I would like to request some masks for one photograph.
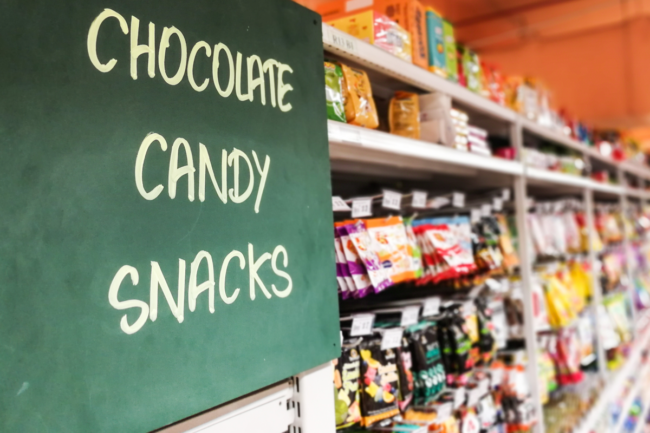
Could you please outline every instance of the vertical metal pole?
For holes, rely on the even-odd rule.
[[[624,231],[622,246],[624,250],[625,262],[625,275],[627,276],[628,284],[627,288],[629,297],[631,303],[632,325],[633,323],[632,329],[633,339],[636,333],[637,314],[634,300],[635,298],[635,291],[633,281],[632,265],[634,258],[632,251],[632,247]],[[619,182],[624,188],[623,194],[621,194],[619,202],[620,202],[621,211],[625,216],[628,211],[628,200],[626,191],[627,187],[627,183],[623,170],[619,168],[617,173]]]
[[[528,230],[526,221],[527,215],[527,191],[525,171],[524,166],[524,176],[514,176],[513,186],[514,192],[516,224],[518,235],[520,262],[520,270],[522,287],[524,314],[524,332],[528,362],[527,367],[528,384],[538,421],[534,428],[534,433],[544,433],[543,410],[540,397],[537,344],[537,334],[534,325],[534,311],[532,299],[532,264],[530,238],[527,234]],[[511,127],[510,136],[512,145],[516,148],[518,156],[521,160],[523,144],[523,131],[518,119]]]
[[[587,227],[588,247],[588,258],[592,272],[591,273],[591,279],[593,291],[592,302],[591,306],[595,319],[595,324],[597,343],[596,349],[598,364],[598,370],[602,379],[606,379],[607,369],[605,353],[601,331],[601,320],[598,313],[598,308],[602,303],[602,289],[600,283],[600,273],[601,273],[599,261],[594,250],[592,239],[595,233],[593,191],[586,188],[583,192],[583,197],[585,205],[585,211]]]

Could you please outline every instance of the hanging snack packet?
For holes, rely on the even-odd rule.
[[[413,359],[413,371],[415,388],[414,395],[414,406],[423,406],[434,400],[437,395],[443,390],[446,381],[445,372],[441,356],[437,328],[435,323],[427,323],[411,328],[410,342]]]
[[[413,218],[406,218],[404,222],[407,238],[408,248],[411,264],[411,270],[414,274],[414,278],[418,278],[422,277],[423,270],[422,259],[422,253],[418,244],[417,239],[412,226]]]
[[[444,330],[447,334],[447,339],[449,346],[444,348],[449,367],[448,373],[459,375],[463,374],[470,370],[473,366],[472,361],[469,355],[472,345],[467,332],[464,318],[461,313],[461,304],[455,304],[449,308],[447,316],[444,320],[445,326]]]
[[[390,217],[388,218],[378,218],[365,220],[365,224],[371,239],[371,248],[378,256],[383,268],[386,269],[393,284],[414,279],[415,275],[411,268],[411,261],[408,248],[408,241],[406,231],[401,217]]]
[[[345,106],[345,113],[348,123],[373,129],[376,129],[379,125],[378,117],[369,79],[365,71],[352,68],[340,63],[344,78],[343,87],[343,95]]]
[[[345,226],[352,244],[356,250],[356,252],[365,267],[375,292],[377,294],[393,284],[388,275],[388,273],[383,267],[377,255],[372,249],[370,236],[363,220],[359,220]]]
[[[496,340],[493,333],[494,327],[492,321],[491,312],[488,306],[487,299],[480,296],[475,299],[479,330],[479,340],[478,345],[481,355],[481,360],[485,365],[489,365],[493,359],[497,349]]]
[[[324,62],[325,78],[325,89],[327,105],[327,115],[328,119],[339,121],[345,123],[346,121],[342,90],[343,74],[340,66],[334,63]]]
[[[362,390],[360,396],[362,415],[362,426],[368,426],[399,414],[399,409],[397,405],[398,383],[397,357],[395,351],[391,349],[385,351],[381,350],[381,338],[371,338],[362,342],[360,346],[361,364],[361,376]]]
[[[350,289],[347,284],[344,273],[347,268],[346,260],[342,249],[341,242],[340,238],[336,229],[334,229],[334,236],[336,272],[337,281],[339,289],[339,293],[341,293],[342,299],[347,299],[350,295]]]
[[[361,420],[359,387],[360,369],[360,358],[358,350],[358,345],[347,341],[342,346],[342,353],[340,358],[334,361],[335,410],[337,430],[347,428],[359,423]]]
[[[401,345],[398,349],[398,366],[399,382],[398,405],[401,412],[404,412],[412,402],[414,389],[414,380],[412,370],[412,353],[411,355],[409,340],[403,335]]]
[[[349,273],[353,284],[348,286],[351,292],[352,296],[356,298],[365,296],[372,290],[372,286],[369,277],[361,259],[357,253],[347,231],[347,222],[334,224],[341,241],[341,246],[346,259],[347,267]]]
[[[434,278],[434,282],[446,279],[454,278],[469,273],[474,272],[476,268],[473,255],[464,249],[459,245],[458,241],[447,225],[430,225],[426,227],[425,234],[435,249],[436,254],[444,261],[444,269]]]
[[[389,124],[391,133],[397,135],[418,140],[420,139],[420,112],[418,95],[410,92],[398,91],[390,101],[389,110]]]

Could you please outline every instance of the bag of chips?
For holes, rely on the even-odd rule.
[[[327,105],[327,115],[328,119],[339,121],[345,123],[346,121],[342,90],[343,74],[340,66],[334,63],[328,62],[324,62],[325,76],[325,90]]]
[[[410,339],[411,350],[413,358],[413,371],[415,388],[414,397],[414,402],[415,406],[423,406],[431,402],[444,388],[446,381],[445,371],[441,357],[440,346],[438,342],[438,334],[436,324],[431,322],[430,322],[411,328]]]
[[[398,91],[390,101],[389,110],[389,119],[390,133],[409,138],[419,140],[421,135],[420,132],[420,112],[418,95],[410,92]]]
[[[343,87],[343,96],[345,107],[345,115],[348,123],[373,129],[376,129],[379,125],[378,117],[369,79],[365,71],[352,68],[340,63],[344,78]]]

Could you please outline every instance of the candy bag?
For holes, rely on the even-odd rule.
[[[442,391],[445,385],[446,379],[439,345],[437,328],[435,323],[428,323],[411,328],[410,342],[413,359],[413,370],[415,390],[414,393],[414,404],[417,406],[422,406],[434,400],[438,393]]]
[[[356,298],[366,296],[372,288],[371,282],[367,273],[366,269],[353,244],[350,238],[346,227],[347,223],[343,222],[334,224],[341,241],[341,246],[346,259],[347,268],[353,285],[347,284],[352,296]]]
[[[360,346],[361,364],[361,378],[362,388],[360,396],[362,413],[362,426],[368,426],[399,414],[399,409],[397,404],[398,386],[397,356],[394,350],[381,350],[381,338],[371,338],[363,341]]]
[[[344,76],[343,95],[345,106],[345,113],[348,123],[373,129],[377,128],[379,124],[377,112],[374,100],[372,95],[371,84],[365,71],[351,68],[343,64],[340,64]]]
[[[383,267],[378,256],[373,250],[371,246],[371,239],[363,220],[359,220],[345,226],[348,233],[350,240],[363,264],[364,265],[375,292],[377,294],[393,284],[388,275],[388,273]]]
[[[324,62],[325,78],[325,90],[327,105],[327,115],[328,119],[339,121],[345,123],[346,121],[342,90],[343,74],[340,66],[334,63]]]
[[[405,228],[401,217],[389,217],[364,220],[371,239],[371,249],[375,251],[383,268],[388,271],[388,275],[394,284],[400,282],[414,279],[415,274],[412,270],[411,258],[409,254],[408,240]]]
[[[412,402],[414,389],[414,380],[412,370],[412,353],[411,355],[409,340],[403,336],[400,347],[398,349],[398,364],[399,384],[398,405],[401,412],[404,412]]]
[[[419,99],[417,94],[408,92],[398,91],[390,101],[389,110],[389,124],[391,133],[397,135],[418,140],[420,139],[420,118]]]
[[[345,342],[342,346],[342,353],[340,358],[334,361],[335,412],[336,416],[336,425],[337,429],[342,429],[350,427],[361,422],[359,387],[360,369],[360,358],[357,345],[349,342]]]

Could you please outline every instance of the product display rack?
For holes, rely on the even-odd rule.
[[[437,91],[449,95],[454,105],[467,111],[487,129],[507,131],[511,144],[521,156],[525,137],[529,135],[578,152],[590,163],[611,172],[619,184],[602,183],[586,177],[551,171],[529,166],[521,161],[511,161],[469,153],[438,145],[405,138],[328,120],[331,159],[333,170],[341,169],[370,174],[369,166],[384,175],[392,171],[395,177],[412,175],[409,170],[448,174],[456,173],[463,178],[463,186],[468,189],[498,179],[497,183],[506,181],[513,188],[518,232],[524,233],[528,197],[535,194],[546,195],[579,194],[583,198],[590,232],[594,231],[594,201],[599,200],[619,203],[622,209],[627,209],[629,201],[637,201],[642,207],[650,197],[650,193],[644,189],[628,186],[627,178],[632,176],[641,187],[650,179],[650,169],[632,162],[618,162],[599,153],[596,149],[583,144],[559,132],[538,124],[463,87],[397,58],[375,47],[324,24],[323,29],[324,48],[328,56],[334,56],[364,69],[375,83],[397,90],[396,79],[403,87],[410,86],[425,92]],[[609,373],[605,365],[602,345],[598,344],[599,373],[608,380],[606,388],[577,431],[587,433],[591,431],[599,413],[603,412],[626,378],[638,365],[641,352],[650,344],[650,332],[636,336],[633,352],[619,372]],[[528,296],[524,296],[524,302],[526,351],[529,359],[536,359],[536,332],[531,326],[532,303]],[[520,272],[523,287],[529,287],[532,275],[532,262],[527,256],[529,248],[520,244],[519,251],[521,263]],[[528,362],[529,383],[538,413],[542,413],[537,390],[537,364]],[[593,276],[595,291],[592,305],[601,305],[602,299],[598,277],[594,271]],[[630,264],[632,250],[625,239],[622,245]],[[596,254],[590,249],[588,259],[593,264],[597,262]],[[544,427],[542,421],[535,426],[535,432],[544,432]],[[633,396],[626,401],[625,410],[632,404]],[[622,420],[615,430],[620,431]],[[627,270],[629,279],[631,271],[628,265]]]
[[[508,160],[465,152],[440,145],[401,137],[382,132],[328,120],[330,155],[333,171],[391,178],[439,181],[438,175],[463,178],[462,188],[469,191],[479,187],[510,188],[513,192],[514,210],[518,232],[526,232],[526,219],[530,196],[553,197],[568,195],[581,197],[584,204],[589,232],[594,232],[595,201],[600,200],[619,203],[624,210],[631,200],[643,207],[650,198],[650,190],[628,187],[626,179],[633,176],[642,187],[650,182],[650,169],[633,162],[617,162],[601,154],[596,150],[553,130],[538,124],[492,101],[323,23],[323,45],[327,56],[333,56],[360,67],[368,73],[372,81],[389,89],[408,88],[426,92],[438,91],[451,97],[454,105],[468,111],[482,127],[506,135],[519,156],[524,146],[525,136],[531,136],[579,152],[585,159],[614,173],[619,184],[605,184],[585,177],[546,170],[529,166],[519,160]],[[162,431],[168,433],[190,432],[195,433],[242,431],[242,425],[251,426],[250,431],[266,433],[334,433],[334,412],[332,394],[332,365],[324,365],[276,386],[261,397],[257,394]],[[637,317],[637,329],[631,354],[619,370],[611,373],[607,370],[602,343],[597,346],[599,373],[607,382],[598,399],[574,433],[590,433],[631,374],[637,372],[642,354],[650,345],[650,329],[645,325],[650,317]],[[531,322],[533,311],[532,299],[526,288],[531,286],[533,263],[525,235],[519,245],[520,276],[524,290],[524,334],[528,359],[537,359],[537,333]],[[537,362],[529,362],[527,370],[528,382],[538,417],[543,414],[538,389]],[[638,384],[625,401],[621,417],[613,433],[621,431],[622,422],[638,390]],[[593,272],[593,306],[600,305],[603,299],[598,276]],[[425,296],[393,301],[390,305],[398,309],[424,302]],[[596,263],[597,257],[590,244],[588,259],[591,264]],[[544,422],[538,422],[533,429],[537,433],[544,433]],[[631,252],[627,241],[622,242],[629,260]]]

